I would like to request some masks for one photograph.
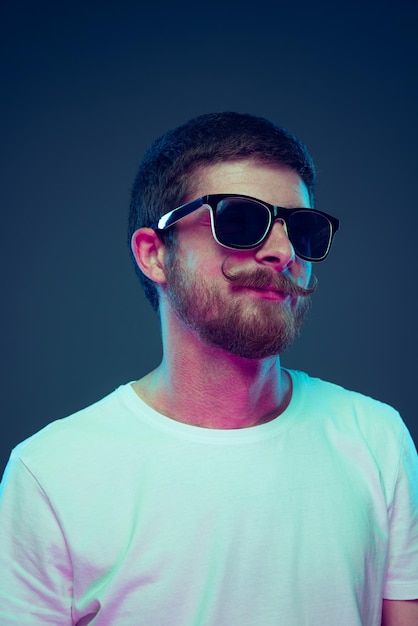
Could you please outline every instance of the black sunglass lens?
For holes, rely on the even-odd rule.
[[[292,214],[288,220],[288,233],[296,254],[312,260],[321,260],[327,253],[329,248],[331,235],[331,225],[326,217],[313,211],[299,211]]]
[[[240,248],[249,248],[255,246],[262,238],[268,228],[270,219],[268,210],[263,205],[253,201],[240,198],[228,198],[218,202],[215,213],[215,229],[217,237],[220,243],[228,246]]]

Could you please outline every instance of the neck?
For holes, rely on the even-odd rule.
[[[164,358],[158,368],[134,384],[134,389],[144,401],[161,413],[175,420],[202,427],[223,429],[251,427],[269,421],[284,411],[290,401],[291,393],[291,385],[290,376],[281,368],[279,356],[258,360],[239,357],[219,349],[202,344],[200,340],[189,333],[184,337],[174,335],[177,339],[168,339],[171,335],[163,333]]]

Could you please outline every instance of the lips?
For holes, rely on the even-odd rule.
[[[288,293],[273,286],[261,287],[254,285],[246,285],[244,286],[234,285],[234,289],[238,289],[249,290],[253,292],[259,293],[261,297],[263,297],[267,299],[278,300],[282,301],[292,296]]]

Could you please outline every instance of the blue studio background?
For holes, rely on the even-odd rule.
[[[386,401],[400,410],[416,442],[418,438],[415,353],[417,346],[417,211],[418,6],[415,0],[359,0],[285,2],[218,0],[203,3],[159,1],[61,2],[2,0],[0,7],[0,38],[2,71],[1,130],[1,229],[2,322],[0,474],[13,446],[54,419],[63,417],[97,400],[121,384],[140,377],[160,361],[159,325],[137,282],[125,240],[127,210],[131,185],[144,149],[161,133],[202,112],[229,110],[259,114],[275,120],[306,141],[320,170],[317,207],[340,218],[342,226],[329,259],[316,268],[320,283],[302,336],[283,358],[283,363]]]

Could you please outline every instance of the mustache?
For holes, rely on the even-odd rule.
[[[236,268],[227,270],[226,265],[226,258],[222,264],[222,272],[226,280],[232,285],[236,287],[259,288],[269,288],[274,289],[286,295],[297,297],[305,297],[310,295],[315,292],[318,284],[318,280],[316,276],[312,274],[313,286],[305,288],[296,284],[288,275],[282,273],[278,273],[268,268],[257,268],[254,270]]]

